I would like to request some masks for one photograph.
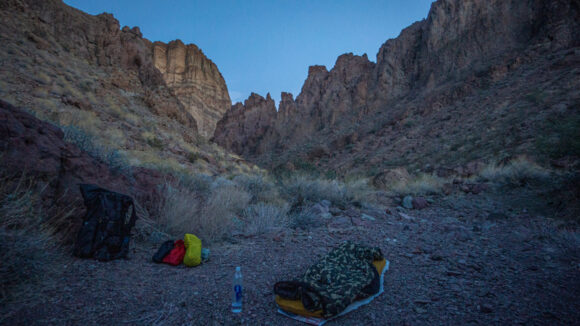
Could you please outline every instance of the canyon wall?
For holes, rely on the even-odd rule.
[[[221,119],[226,111],[231,107],[231,102],[225,81],[216,65],[194,44],[186,45],[178,39],[167,44],[160,42],[154,42],[152,46],[153,52],[153,61],[155,66],[162,74],[166,83],[197,122],[199,133],[208,139],[213,135],[217,121]]]
[[[237,114],[226,114],[216,130],[214,138],[217,143],[263,165],[274,167],[289,160],[315,158],[310,162],[322,168],[344,171],[358,167],[370,170],[379,170],[387,166],[428,161],[431,149],[443,153],[461,144],[451,144],[475,134],[477,138],[497,142],[503,137],[499,132],[508,121],[521,114],[522,101],[530,100],[529,94],[546,87],[565,90],[575,104],[577,93],[572,90],[577,83],[568,71],[565,77],[554,71],[542,73],[544,67],[554,67],[556,61],[563,60],[574,66],[577,62],[580,29],[578,2],[562,0],[556,1],[440,0],[433,3],[427,18],[404,29],[397,38],[389,40],[380,47],[374,64],[364,55],[345,54],[340,56],[330,71],[323,66],[311,66],[300,94],[293,101],[290,94],[284,97],[272,122],[257,130],[259,137],[248,135],[248,125],[254,124],[258,113],[244,114],[245,110],[259,110],[250,102],[245,108],[238,105],[230,109]],[[465,149],[471,155],[461,155],[459,161],[499,155],[486,150]],[[528,119],[540,118],[547,103],[533,103],[528,106]],[[531,151],[532,138],[511,145],[505,152]],[[494,131],[488,135],[487,126],[478,126],[473,121],[479,115],[499,120],[489,123]],[[425,137],[430,131],[423,128],[448,128],[449,134],[443,133],[437,141]],[[518,138],[526,138],[531,132],[527,129],[514,131]],[[561,85],[556,85],[560,77],[573,79]],[[310,152],[330,154],[320,157]],[[503,107],[507,107],[509,112],[498,112]],[[438,163],[447,164],[441,157]]]

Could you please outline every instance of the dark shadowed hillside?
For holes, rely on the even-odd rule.
[[[434,2],[427,18],[404,29],[396,39],[388,40],[379,50],[374,64],[366,56],[342,55],[330,71],[322,66],[311,66],[301,92],[294,100],[291,94],[283,94],[277,113],[273,104],[254,94],[243,104],[235,104],[219,123],[214,138],[217,143],[268,168],[299,166],[341,175],[354,173],[374,175],[386,168],[402,166],[428,171],[444,168],[456,168],[477,160],[499,160],[522,154],[543,160],[579,154],[580,147],[562,139],[579,136],[580,124],[580,25],[578,1],[475,1],[442,0]]]

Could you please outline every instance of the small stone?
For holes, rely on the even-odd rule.
[[[416,247],[414,251],[411,253],[416,254],[422,254],[423,252],[423,251],[420,247]]]
[[[436,255],[432,255],[431,254],[430,259],[435,261],[439,261],[443,260],[443,257],[439,255],[435,254]]]
[[[412,205],[414,209],[423,209],[427,207],[428,205],[428,204],[427,200],[423,197],[417,197],[412,199]]]
[[[350,208],[344,212],[344,214],[350,217],[359,217],[361,216],[360,212],[356,209],[352,208]]]
[[[500,212],[493,212],[488,215],[488,220],[504,220],[508,219],[508,217],[507,215]]]
[[[404,208],[411,209],[413,208],[413,197],[409,195],[403,198],[402,205]]]
[[[369,215],[363,213],[362,212],[361,217],[364,220],[373,221],[377,220],[375,218]]]
[[[419,314],[422,314],[427,312],[427,310],[423,308],[419,307],[414,307],[414,311]]]
[[[320,217],[324,219],[330,219],[334,216],[330,213],[323,213],[325,214],[321,214]]]
[[[342,214],[342,210],[340,208],[333,206],[331,208],[330,206],[329,212],[333,215],[335,216],[338,215]]]
[[[310,213],[316,215],[322,215],[328,213],[329,211],[328,207],[318,203],[311,207],[309,210]]]
[[[480,312],[485,313],[492,313],[493,311],[493,307],[489,304],[482,304],[480,307]]]
[[[478,194],[488,189],[488,186],[485,184],[473,184],[475,185],[471,185],[470,189],[473,194]]]

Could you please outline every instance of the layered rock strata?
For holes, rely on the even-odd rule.
[[[231,107],[231,102],[225,81],[217,67],[196,45],[192,44],[185,45],[182,41],[176,40],[167,44],[160,42],[154,42],[152,46],[153,52],[153,61],[155,66],[162,74],[166,83],[197,122],[199,133],[208,139],[213,135],[217,121],[221,119],[226,111]]]

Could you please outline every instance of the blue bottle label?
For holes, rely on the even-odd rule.
[[[242,286],[240,285],[235,285],[234,288],[235,293],[236,301],[240,301],[242,298]]]

